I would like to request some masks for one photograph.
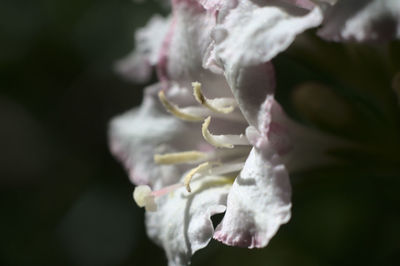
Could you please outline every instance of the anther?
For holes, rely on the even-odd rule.
[[[233,98],[225,98],[207,99],[203,94],[201,88],[201,83],[197,82],[192,82],[194,96],[197,102],[201,104],[212,111],[216,112],[217,113],[228,114],[232,112],[234,110],[236,102]]]
[[[134,200],[139,207],[145,207],[146,211],[148,211],[153,212],[157,210],[157,205],[154,198],[159,197],[165,195],[177,189],[182,187],[183,185],[182,183],[179,183],[168,186],[156,191],[152,191],[150,187],[146,185],[140,185],[134,188],[133,196]]]
[[[165,92],[161,90],[160,92],[159,90],[158,96],[161,102],[167,111],[179,118],[186,121],[192,121],[196,122],[197,121],[202,121],[204,118],[202,116],[192,113],[188,110],[183,109],[185,108],[181,108],[174,104],[168,101],[164,93]]]
[[[157,206],[155,202],[155,198],[152,194],[152,191],[150,187],[146,185],[136,186],[133,193],[133,197],[136,203],[139,207],[145,207],[146,211],[155,211],[157,210]]]

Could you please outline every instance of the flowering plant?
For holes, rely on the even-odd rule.
[[[207,245],[212,237],[224,244],[252,248],[265,247],[281,225],[289,221],[291,214],[291,189],[288,172],[328,163],[335,159],[326,153],[330,148],[348,144],[336,138],[302,125],[289,118],[275,98],[275,72],[271,60],[290,46],[298,35],[309,29],[320,26],[317,34],[326,40],[343,41],[379,41],[400,37],[400,2],[393,0],[375,1],[293,0],[173,0],[171,18],[153,17],[145,28],[136,33],[136,49],[132,54],[117,63],[117,70],[129,79],[143,82],[149,79],[152,67],[156,66],[159,82],[146,88],[142,106],[115,118],[110,125],[110,146],[112,153],[122,161],[135,185],[134,198],[138,205],[146,208],[146,223],[148,235],[165,249],[170,265],[188,265],[192,254]],[[210,217],[219,213],[226,213],[215,229]]]

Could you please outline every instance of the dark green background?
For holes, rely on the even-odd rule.
[[[143,26],[153,13],[167,13],[154,2],[136,4],[128,0],[1,0],[0,5],[0,246],[0,265],[166,265],[164,253],[146,237],[143,222],[143,211],[135,206],[131,195],[133,188],[122,168],[109,153],[107,146],[107,124],[110,118],[140,103],[143,86],[126,83],[112,71],[113,62],[127,54],[133,46],[133,33],[135,28]],[[365,172],[330,169],[307,175],[293,175],[293,216],[289,224],[283,226],[267,248],[259,250],[250,250],[225,247],[213,241],[211,245],[194,256],[193,265],[269,265],[273,266],[384,265],[400,265],[400,205],[398,172]],[[302,59],[290,56],[275,60],[279,75],[284,81],[278,87],[285,100],[284,87],[292,86],[284,73],[301,68],[296,76],[307,76],[310,71],[314,74],[325,69],[310,69],[307,62],[299,66],[291,62]],[[335,81],[335,77],[322,75],[322,80]],[[364,167],[362,161],[356,164],[355,169]]]

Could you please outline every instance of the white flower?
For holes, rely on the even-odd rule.
[[[133,183],[140,185],[135,189],[134,197],[139,206],[146,208],[146,223],[149,236],[165,249],[170,265],[187,265],[193,253],[206,246],[212,237],[226,244],[252,248],[265,247],[281,225],[289,221],[291,213],[291,188],[287,170],[318,162],[315,158],[315,154],[321,155],[325,144],[318,135],[304,129],[289,119],[274,98],[275,74],[270,60],[290,45],[298,34],[321,23],[323,18],[322,8],[308,1],[259,1],[173,0],[173,15],[168,27],[159,32],[149,26],[143,33],[150,42],[153,37],[156,43],[139,49],[147,53],[135,52],[133,58],[139,53],[141,58],[158,58],[157,67],[160,82],[146,89],[142,106],[114,119],[110,126],[110,146],[112,151],[125,165]],[[214,231],[211,216],[224,212],[224,218]],[[122,72],[131,67],[129,59],[121,67]],[[147,68],[155,62],[147,59],[143,67]],[[314,146],[305,141],[307,137],[313,139]],[[165,36],[161,42],[157,36]]]

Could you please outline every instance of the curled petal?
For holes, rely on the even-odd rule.
[[[250,154],[243,169],[240,174],[236,179],[228,196],[227,207],[226,213],[221,223],[217,228],[213,238],[228,245],[252,248],[260,248],[266,246],[271,238],[274,236],[281,224],[287,223],[291,215],[291,189],[288,174],[283,164],[278,163],[277,155],[272,152],[266,157],[264,151],[262,155],[257,149],[253,149]]]
[[[190,257],[198,250],[206,246],[212,237],[214,232],[211,216],[225,211],[226,199],[228,193],[231,186],[231,180],[219,177],[208,176],[203,178],[199,181],[191,182],[192,191],[190,193],[183,187],[165,196],[158,199],[159,207],[158,211],[154,212],[146,212],[146,223],[148,234],[153,240],[165,249],[169,262],[169,266],[175,266],[188,265],[190,261]]]
[[[286,115],[279,103],[275,100],[273,96],[269,95],[264,102],[261,107],[258,114],[258,122],[259,126],[260,136],[254,146],[261,150],[268,149],[268,147],[263,147],[265,144],[264,138],[268,140],[267,144],[273,148],[281,157],[286,154],[293,148],[292,137],[297,133],[293,126],[296,123],[286,116]],[[293,132],[290,131],[294,128]]]
[[[317,6],[310,11],[284,2],[274,1],[226,0],[224,8],[220,10],[217,24],[212,35],[214,39],[214,46],[215,52],[221,63],[226,71],[235,71],[239,67],[255,65],[269,61],[279,53],[287,48],[293,41],[296,36],[308,29],[318,26],[322,21],[322,10]]]
[[[268,62],[268,63],[245,67],[237,68],[231,71],[227,71],[225,75],[234,95],[237,100],[240,109],[249,124],[258,128],[258,117],[261,106],[268,95],[272,95],[274,93],[275,85],[275,72],[272,64]]]
[[[257,114],[267,95],[273,94],[275,86],[275,80],[273,66],[269,61],[279,53],[287,48],[293,41],[297,35],[310,28],[318,26],[322,20],[322,10],[316,5],[311,11],[301,7],[299,3],[305,4],[305,1],[288,1],[284,2],[274,1],[253,1],[245,0],[241,1],[227,0],[219,13],[217,23],[211,35],[214,41],[206,55],[210,56],[204,60],[209,68],[214,69],[218,63],[223,71],[242,112],[249,124],[258,128]]]

